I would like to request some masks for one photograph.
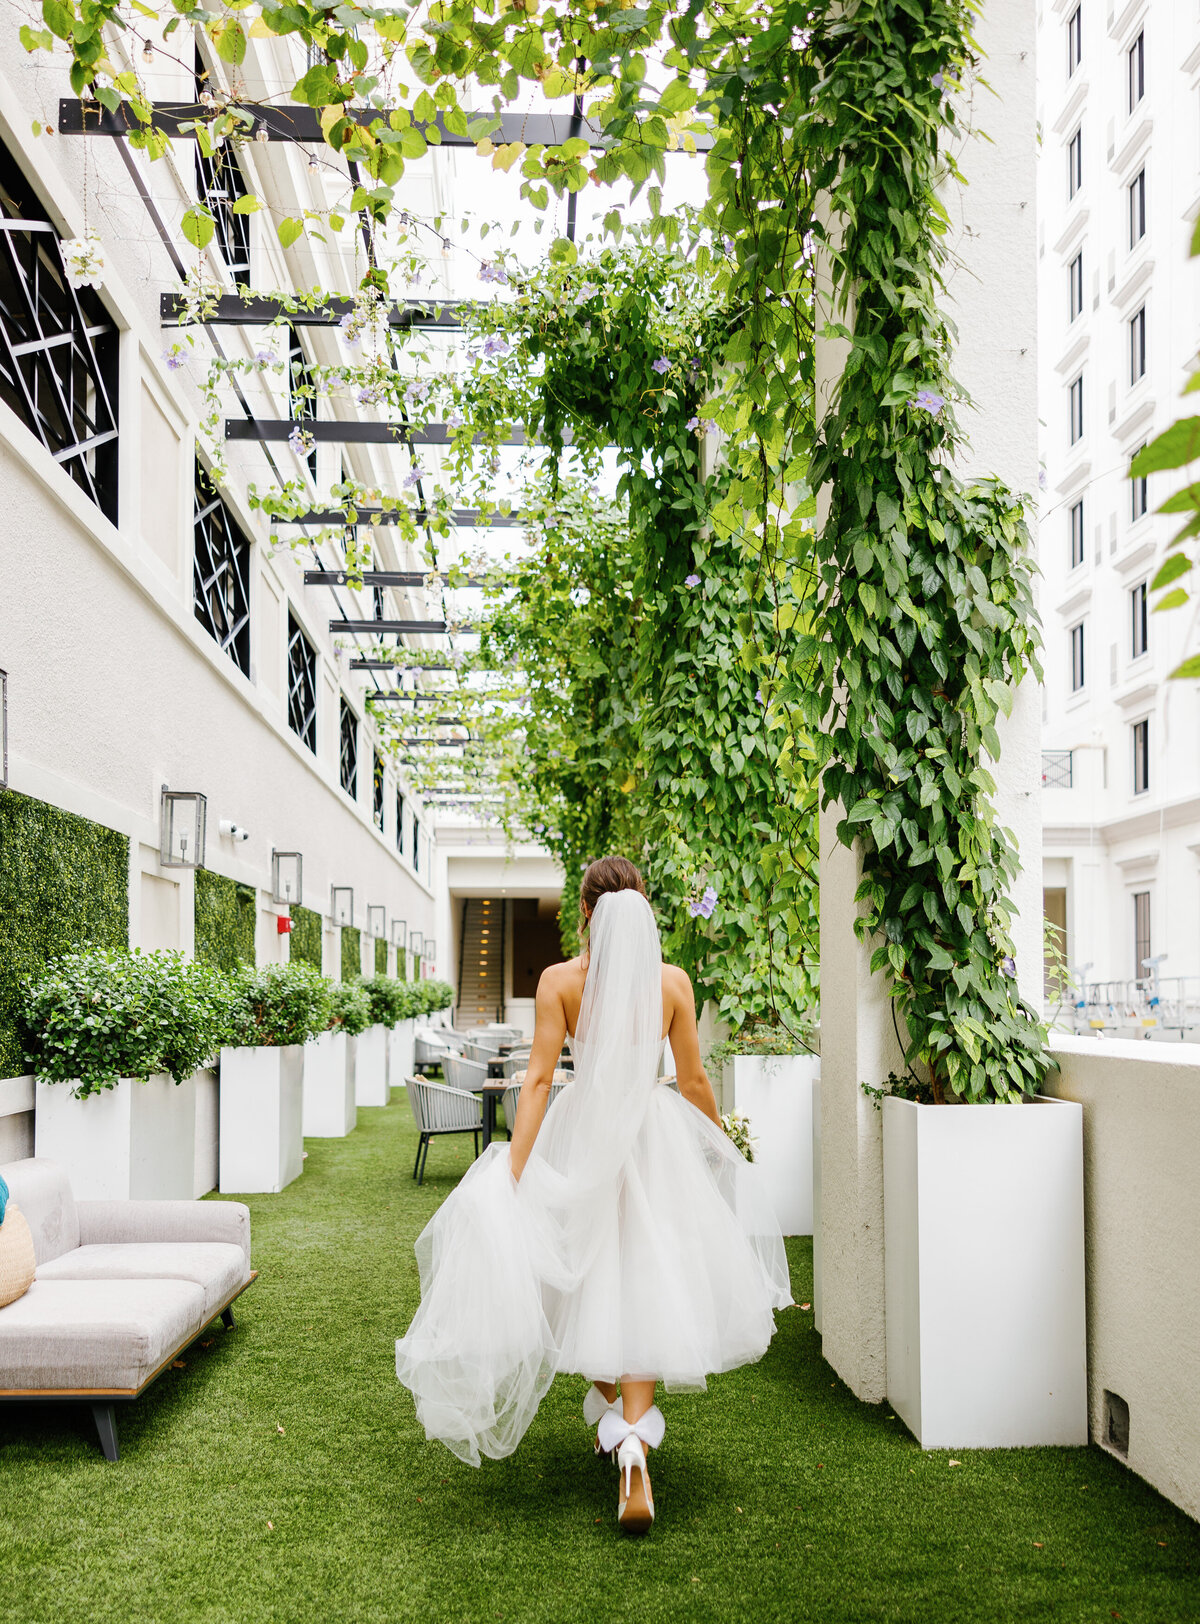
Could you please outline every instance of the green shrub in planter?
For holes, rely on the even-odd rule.
[[[390,976],[378,974],[360,983],[370,1002],[372,1023],[391,1027],[415,1013],[412,1007],[411,990],[408,984]]]
[[[301,1044],[328,1028],[332,1010],[328,981],[310,966],[302,962],[264,966],[243,972],[233,981],[231,1004],[225,1041],[232,1046],[258,1047]]]
[[[719,1070],[725,1060],[741,1055],[782,1056],[815,1051],[813,1040],[813,1022],[798,1022],[792,1027],[764,1022],[748,1022],[726,1040],[711,1045],[706,1054],[706,1064]]]
[[[328,1025],[343,1030],[350,1036],[356,1036],[365,1031],[373,1023],[372,1000],[361,981],[329,983],[331,998],[331,1015]]]
[[[179,953],[132,953],[98,949],[64,955],[50,963],[44,975],[27,989],[23,1014],[23,1034],[28,1062],[40,1082],[73,1082],[75,1096],[81,1099],[114,1087],[122,1076],[141,1080],[165,1071],[179,1083],[214,1058],[229,1020],[230,998],[226,979],[209,967],[186,961]]]
[[[431,1013],[450,1007],[454,1000],[455,994],[454,989],[449,983],[438,980],[421,980],[411,984],[421,1000],[419,1013]]]

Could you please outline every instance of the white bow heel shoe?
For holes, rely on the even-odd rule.
[[[600,1420],[599,1443],[605,1449],[616,1448],[619,1477],[618,1522],[623,1532],[640,1535],[648,1531],[654,1521],[655,1511],[646,1462],[646,1449],[659,1447],[665,1432],[665,1420],[657,1406],[652,1406],[638,1421],[630,1422],[611,1410]]]
[[[585,1422],[592,1426],[598,1426],[604,1416],[611,1412],[621,1415],[621,1403],[619,1397],[610,1402],[594,1383],[585,1396],[583,1404],[583,1415]],[[613,1450],[602,1446],[598,1431],[592,1446],[596,1456],[607,1453],[612,1458]]]

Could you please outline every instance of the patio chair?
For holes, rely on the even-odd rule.
[[[479,1136],[482,1130],[482,1105],[475,1095],[459,1089],[413,1077],[405,1081],[409,1105],[420,1134],[413,1177],[422,1185],[429,1144],[433,1136],[470,1132],[474,1138],[475,1156],[479,1151]]]
[[[420,1073],[437,1069],[441,1066],[446,1055],[454,1052],[448,1045],[425,1036],[414,1036],[414,1070]]]
[[[517,1051],[506,1058],[503,1063],[503,1074],[506,1079],[510,1079],[519,1072],[523,1073],[527,1068],[530,1057],[530,1050],[526,1049],[522,1051]]]
[[[498,1042],[494,1042],[476,1037],[467,1041],[464,1045],[464,1051],[468,1058],[477,1061],[485,1061],[498,1058],[500,1054],[500,1046]]]
[[[447,1084],[452,1088],[469,1092],[476,1092],[482,1089],[487,1081],[487,1063],[448,1054],[443,1058],[443,1068]]]
[[[525,1073],[522,1071],[516,1074],[516,1079],[505,1088],[501,1097],[507,1137],[511,1140],[515,1124],[518,1098]],[[570,1074],[555,1072],[551,1088],[550,1099],[547,1105],[547,1111],[563,1089],[571,1081]]]

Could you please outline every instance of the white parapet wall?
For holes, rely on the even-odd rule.
[[[1130,1467],[1192,1516],[1200,1517],[1200,1179],[1200,1045],[1101,1040],[1054,1033],[1051,1047],[1060,1070],[1050,1076],[1043,1092],[1083,1104],[1084,1130],[1089,1409],[1093,1440],[1125,1459]]]

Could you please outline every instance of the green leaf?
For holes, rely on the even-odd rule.
[[[1159,471],[1177,468],[1193,461],[1200,455],[1200,417],[1191,417],[1177,422],[1152,441],[1133,458],[1130,471],[1133,478]]]
[[[212,215],[205,209],[194,207],[187,210],[183,216],[181,224],[182,233],[186,241],[199,250],[205,248],[214,236],[215,225]]]
[[[53,34],[64,41],[71,40],[74,19],[71,7],[58,0],[43,0],[42,13],[46,25]]]
[[[1153,606],[1154,613],[1172,610],[1181,607],[1189,601],[1189,596],[1186,590],[1182,588],[1175,588]]]
[[[292,89],[292,99],[297,102],[320,108],[342,99],[337,95],[338,81],[336,72],[329,64],[319,63],[310,68]]]
[[[294,217],[286,217],[278,223],[277,232],[280,243],[286,249],[295,243],[304,234],[304,225],[302,219]]]
[[[1195,678],[1200,679],[1200,655],[1194,655],[1185,660],[1169,673],[1170,679],[1189,678]]]
[[[247,194],[238,198],[231,206],[231,213],[238,215],[248,215],[258,211],[263,207],[262,200],[253,194]]]
[[[549,251],[550,262],[555,265],[576,265],[578,258],[578,253],[575,243],[567,238],[558,238],[551,245]]]
[[[1173,553],[1162,564],[1150,584],[1150,591],[1157,591],[1167,586],[1192,569],[1192,561],[1184,553]]]

